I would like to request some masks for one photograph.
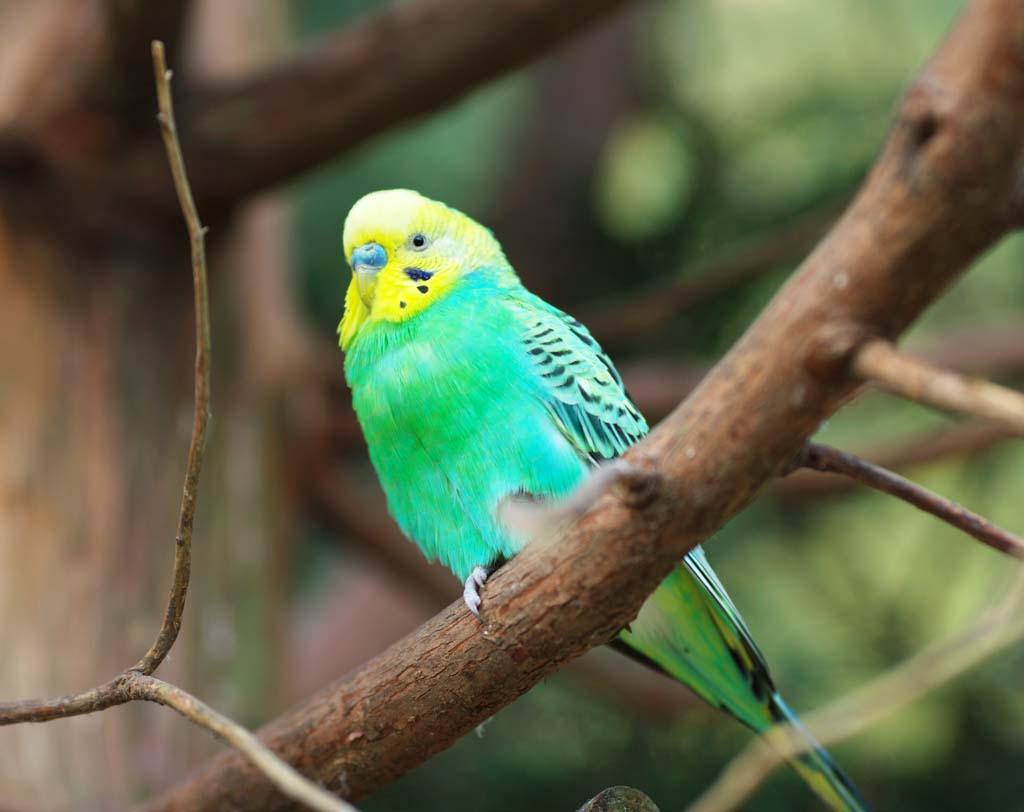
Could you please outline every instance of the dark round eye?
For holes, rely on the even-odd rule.
[[[412,235],[411,242],[412,246],[416,249],[422,249],[426,247],[428,241],[426,235],[419,233]]]

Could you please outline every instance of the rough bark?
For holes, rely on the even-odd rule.
[[[482,624],[458,602],[380,656],[267,727],[262,735],[287,761],[353,800],[366,796],[445,747],[575,656],[610,639],[635,616],[642,602],[686,550],[705,539],[754,497],[762,486],[787,466],[824,419],[853,395],[857,387],[847,368],[852,353],[869,337],[894,338],[953,281],[971,259],[1021,220],[1021,146],[1024,140],[1024,12],[1014,0],[975,0],[907,93],[883,153],[849,210],[743,337],[686,401],[626,457],[653,472],[655,486],[646,499],[610,493],[555,543],[534,543],[487,584]],[[149,808],[153,810],[284,809],[290,805],[235,758],[227,755]]]

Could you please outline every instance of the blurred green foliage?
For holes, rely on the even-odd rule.
[[[630,37],[636,102],[618,111],[577,197],[590,204],[580,215],[593,231],[563,234],[566,241],[597,239],[608,266],[545,269],[566,279],[564,306],[586,301],[590,275],[597,273],[622,292],[640,280],[669,275],[818,207],[847,198],[863,177],[884,138],[901,90],[937,45],[961,3],[950,0],[668,0],[646,6],[632,26],[617,24],[622,37]],[[1005,589],[1011,575],[1007,561],[903,504],[868,492],[820,504],[781,505],[764,498],[725,528],[709,546],[712,560],[767,654],[790,704],[803,709],[825,702],[961,626]],[[703,788],[747,738],[739,726],[718,715],[697,712],[656,720],[610,704],[561,675],[545,683],[453,748],[362,805],[364,809],[573,810],[603,787],[622,782],[645,790],[663,809],[681,808]],[[358,195],[394,185],[416,188],[490,222],[520,169],[529,122],[548,113],[541,103],[549,66],[540,66],[489,86],[446,111],[372,142],[294,188],[295,282],[318,328],[331,335],[340,315],[347,274],[339,243],[343,216]],[[1020,809],[1024,747],[1024,651],[1003,654],[855,740],[831,749],[880,810]],[[1024,242],[1005,241],[915,328],[917,342],[960,327],[1019,322],[1024,314]],[[1011,528],[1024,529],[1024,456],[1018,446],[1009,446],[913,473],[921,481]],[[666,344],[641,346],[644,354],[713,360],[738,337],[791,269],[781,267],[692,311]],[[891,399],[875,397],[856,404],[823,426],[822,438],[852,449],[878,445],[943,425],[945,419]],[[817,809],[816,801],[792,775],[778,774],[746,807],[753,811]],[[295,22],[310,37],[375,4],[306,0]],[[601,94],[598,83],[575,92]],[[536,195],[558,192],[538,184]]]

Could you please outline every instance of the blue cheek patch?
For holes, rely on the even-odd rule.
[[[433,276],[433,272],[426,271],[416,267],[408,267],[404,269],[404,271],[408,278],[414,281],[424,281],[428,280]]]

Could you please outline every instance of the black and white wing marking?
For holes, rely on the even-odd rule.
[[[547,408],[563,434],[581,454],[596,463],[617,457],[649,430],[646,422],[625,390],[619,373],[581,322],[537,299],[537,307],[523,308],[523,340],[532,363],[544,386]]]

